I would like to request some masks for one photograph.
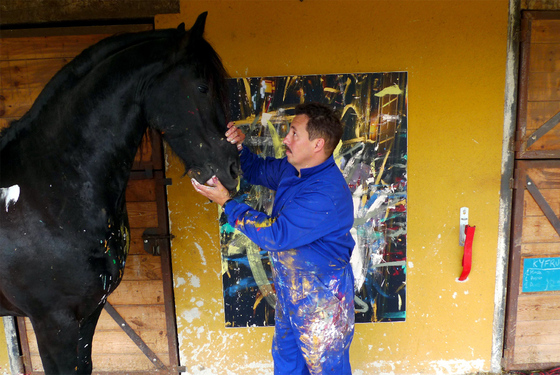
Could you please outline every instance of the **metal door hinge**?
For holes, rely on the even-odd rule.
[[[142,233],[142,238],[145,251],[149,254],[156,256],[160,256],[161,254],[160,246],[167,246],[170,240],[174,238],[174,236],[170,234],[160,234],[158,228],[148,228]]]

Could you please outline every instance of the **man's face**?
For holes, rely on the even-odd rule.
[[[283,142],[286,147],[286,155],[289,163],[292,164],[299,172],[302,168],[306,168],[313,156],[313,151],[317,140],[310,141],[307,129],[308,116],[304,114],[296,115],[290,126],[289,131]]]

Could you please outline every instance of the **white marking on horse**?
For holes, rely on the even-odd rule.
[[[7,213],[8,211],[9,206],[14,204],[18,201],[20,193],[20,188],[17,184],[7,188],[0,188],[0,202],[5,202],[5,207]]]

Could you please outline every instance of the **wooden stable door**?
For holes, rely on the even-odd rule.
[[[113,294],[108,298],[108,303],[100,318],[93,342],[93,374],[167,374],[178,374],[178,355],[171,273],[165,183],[160,136],[152,132],[150,137],[144,140],[141,151],[137,155],[126,193],[126,197],[131,229],[131,248],[126,264],[123,281]],[[81,35],[34,37],[11,37],[2,39],[0,51],[0,128],[8,125],[9,121],[19,118],[28,110],[43,87],[58,70],[85,48],[110,34],[127,30],[109,30],[104,26],[102,34],[90,30],[76,29]],[[25,374],[39,374],[43,371],[33,330],[28,319],[19,318],[18,324]],[[134,30],[150,29],[151,25],[136,26]]]
[[[528,370],[543,369],[560,365],[560,53],[560,12],[525,12],[522,17],[520,78],[519,91],[518,124],[516,139],[516,167],[514,180],[514,206],[513,211],[504,353],[504,367],[508,370]]]

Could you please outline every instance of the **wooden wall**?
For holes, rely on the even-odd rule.
[[[560,266],[560,170],[560,12],[524,12],[522,18],[521,61],[516,152],[515,189],[508,295],[507,321],[505,347],[505,365],[508,370],[517,370],[547,368],[560,365],[560,282],[558,275],[554,269]]]

